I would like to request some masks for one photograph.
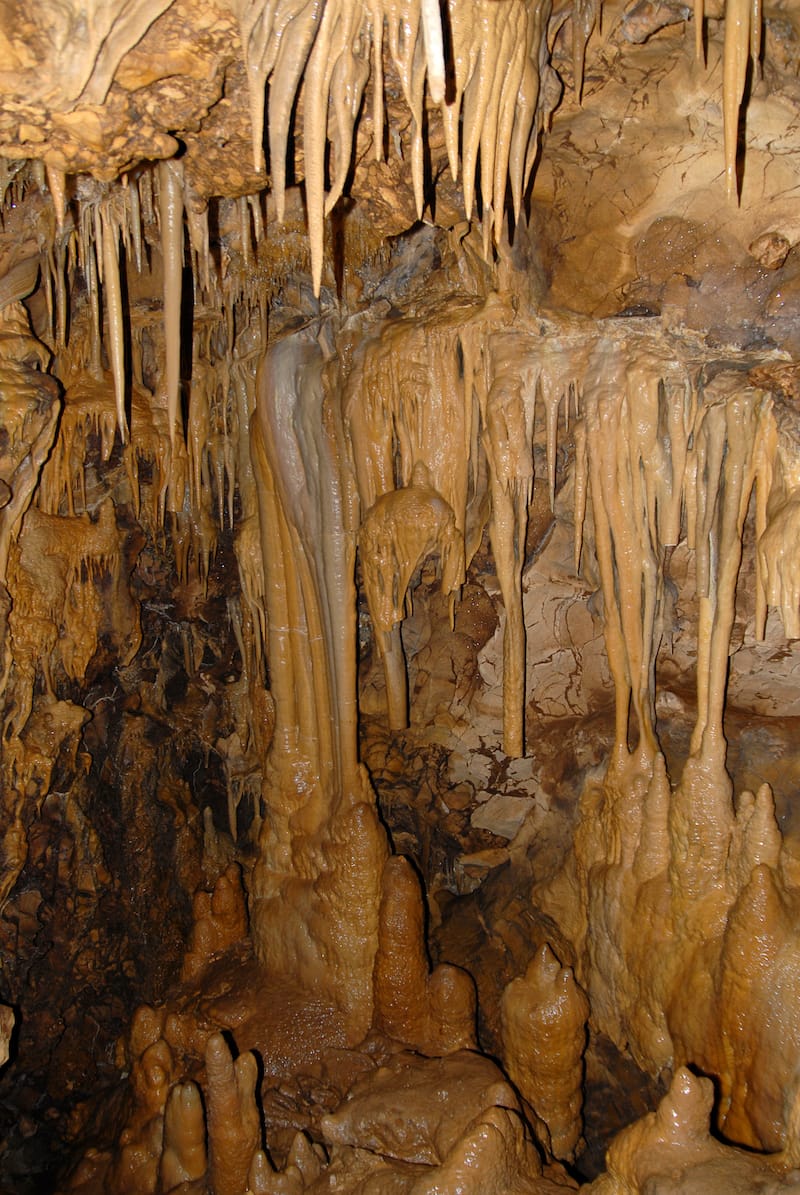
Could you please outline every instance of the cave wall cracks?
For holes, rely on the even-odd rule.
[[[646,1191],[796,1189],[800,1143],[797,756],[800,510],[797,337],[800,28],[789,2],[674,5],[548,0],[310,0],[132,3],[0,6],[4,59],[0,130],[0,784],[0,1191],[279,1193]]]

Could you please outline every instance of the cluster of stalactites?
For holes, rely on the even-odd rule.
[[[508,179],[517,215],[535,155],[541,76],[548,68],[545,31],[553,0],[449,0],[443,9],[436,0],[236,0],[250,94],[254,167],[261,170],[265,87],[269,81],[268,131],[273,187],[279,221],[283,219],[287,146],[295,101],[302,84],[304,169],[314,291],[319,294],[322,268],[324,220],[342,194],[351,165],[355,130],[367,82],[372,73],[372,134],[376,159],[383,153],[384,107],[384,53],[388,54],[398,74],[412,118],[411,170],[418,216],[424,208],[423,144],[425,131],[425,88],[432,103],[440,107],[451,169],[455,179],[461,154],[466,215],[471,216],[478,156],[485,225],[500,234]],[[331,145],[333,162],[329,190],[325,188],[326,150]]]
[[[616,693],[616,743],[618,752],[627,752],[631,707],[635,715],[641,751],[651,759],[657,749],[655,726],[655,662],[661,640],[667,551],[684,536],[694,553],[698,604],[697,715],[691,750],[720,749],[730,635],[732,630],[744,528],[754,486],[756,491],[756,637],[762,637],[768,603],[780,607],[787,635],[797,632],[800,597],[796,565],[796,500],[792,478],[799,442],[790,433],[778,434],[772,398],[737,370],[723,370],[707,381],[703,353],[629,334],[602,336],[590,349],[580,384],[581,418],[576,430],[577,451],[575,485],[576,564],[581,555],[582,529],[590,494],[595,546],[604,600],[606,642]]]
[[[443,567],[443,587],[450,595],[458,591],[487,523],[507,617],[504,640],[503,738],[506,751],[518,757],[524,749],[525,654],[521,580],[529,503],[534,479],[533,448],[537,406],[545,429],[548,483],[552,503],[555,499],[557,430],[561,410],[568,425],[570,398],[575,403],[585,343],[569,336],[535,336],[516,326],[510,305],[494,296],[485,301],[453,302],[425,320],[395,320],[386,324],[379,335],[363,344],[345,388],[344,404],[364,522],[361,534],[362,564],[370,610],[382,644],[391,722],[395,729],[406,724],[405,672],[398,636],[409,582],[423,555],[438,551]],[[428,535],[426,520],[417,515],[413,537],[397,531],[408,523],[406,513],[425,493],[427,522],[436,524],[436,533]]]
[[[670,550],[685,537],[695,557],[699,609],[698,714],[693,747],[721,742],[725,673],[744,530],[751,492],[756,486],[757,584],[756,635],[762,634],[768,604],[781,610],[787,635],[796,634],[800,619],[800,573],[795,546],[800,540],[800,470],[797,465],[797,437],[788,413],[776,424],[773,401],[740,371],[722,369],[700,343],[658,336],[628,320],[596,332],[579,326],[532,331],[516,321],[504,303],[493,300],[451,306],[424,322],[393,320],[360,347],[343,399],[362,511],[361,545],[370,610],[386,651],[387,688],[398,695],[389,710],[394,725],[405,725],[403,676],[392,672],[392,644],[403,616],[407,586],[422,554],[438,549],[448,572],[445,589],[455,592],[487,522],[505,610],[503,691],[504,747],[513,756],[524,751],[525,635],[522,605],[522,572],[537,439],[544,438],[550,504],[555,504],[557,435],[573,418],[576,455],[574,482],[575,568],[580,568],[586,512],[591,510],[594,546],[604,598],[605,630],[617,701],[616,742],[621,753],[627,751],[632,712],[641,751],[650,758],[657,750],[655,723],[655,665],[665,614],[665,569]],[[395,512],[417,501],[414,473],[423,469],[429,500],[442,509],[435,536],[426,538],[418,518],[413,546],[397,533]],[[450,548],[454,533],[459,540],[457,557]]]
[[[67,301],[73,292],[76,268],[82,276],[91,314],[88,367],[97,379],[102,377],[103,330],[105,325],[105,346],[113,377],[118,431],[123,442],[129,439],[127,377],[137,362],[127,360],[127,340],[134,337],[124,283],[126,267],[140,276],[147,267],[148,240],[155,233],[163,261],[163,315],[166,350],[165,373],[171,440],[179,419],[181,291],[184,260],[184,202],[180,163],[163,161],[156,170],[142,169],[137,176],[108,187],[95,186],[87,180],[79,180],[74,201],[68,204],[65,174],[48,166],[47,183],[54,207],[55,234],[47,247],[43,277],[53,328],[53,340],[57,355],[67,347],[70,317]],[[197,220],[188,222],[193,250],[198,237]],[[207,263],[205,271],[198,271],[198,278],[208,277]]]
[[[457,178],[460,158],[466,215],[472,217],[478,165],[485,235],[500,236],[508,184],[517,216],[535,158],[539,130],[559,91],[550,66],[547,33],[553,0],[449,0],[445,7],[424,0],[236,0],[250,94],[254,156],[261,169],[265,87],[269,82],[268,133],[275,207],[279,221],[284,220],[287,146],[298,94],[302,91],[304,168],[313,286],[320,293],[325,218],[342,194],[351,167],[356,127],[368,78],[372,76],[372,141],[377,158],[384,152],[384,53],[395,66],[411,116],[411,172],[418,214],[424,211],[425,92],[440,111],[451,172]],[[172,158],[109,187],[78,184],[76,202],[68,206],[65,174],[54,166],[32,163],[32,177],[52,195],[56,236],[42,243],[46,297],[51,309],[56,347],[65,343],[69,321],[67,279],[77,263],[83,272],[94,324],[92,364],[98,375],[102,324],[107,324],[106,348],[114,380],[118,428],[123,441],[127,438],[126,345],[130,337],[121,254],[141,274],[148,237],[157,241],[162,260],[166,392],[170,441],[180,426],[181,314],[185,234],[189,244],[196,291],[210,296],[225,289],[225,277],[215,279],[209,239],[207,206],[185,191],[181,161]],[[727,0],[724,63],[725,162],[729,196],[736,195],[736,138],[749,54],[757,66],[761,48],[761,0]],[[600,0],[574,0],[572,12],[575,89],[580,96],[586,43],[596,22]],[[265,229],[259,196],[238,198],[244,271]],[[1,163],[0,192],[20,200],[27,173],[16,163]],[[696,29],[702,54],[703,0],[696,0]],[[329,188],[325,180],[329,144],[333,153]],[[231,319],[234,302],[222,303]]]

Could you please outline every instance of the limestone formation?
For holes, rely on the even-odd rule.
[[[408,861],[400,855],[387,859],[384,870],[379,922],[379,937],[374,966],[373,981],[375,1027],[398,1041],[427,1055],[437,1056],[475,1047],[475,996],[472,978],[460,969],[442,963],[431,972],[426,955],[424,910],[419,881]]]
[[[800,574],[800,217],[800,22],[790,0],[418,0],[68,0],[26,6],[6,1],[0,17],[0,1187],[119,1195],[494,1192],[730,1190],[794,1190],[800,1154],[799,860]]]
[[[546,942],[529,966],[524,977],[518,977],[504,990],[501,1008],[504,1064],[519,1091],[545,1125],[550,1138],[549,1147],[555,1157],[572,1160],[581,1135],[581,1111],[586,1024],[589,1011],[588,1001],[575,981],[570,968],[563,968]]]

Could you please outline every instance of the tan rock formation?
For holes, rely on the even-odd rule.
[[[13,1009],[5,1005],[0,1010],[0,1058],[0,1067],[8,1061],[10,1050],[10,1042],[15,1020]]]
[[[766,1158],[724,1145],[711,1136],[709,1122],[713,1097],[712,1085],[708,1079],[695,1077],[685,1069],[678,1069],[669,1090],[656,1111],[620,1134],[609,1149],[607,1173],[583,1190],[609,1195],[613,1193],[650,1191],[664,1195],[668,1192],[713,1192],[792,1191],[797,1189],[797,1176],[789,1156],[773,1155]]]
[[[201,890],[196,893],[193,904],[193,914],[194,922],[190,944],[182,968],[182,979],[189,982],[198,979],[213,959],[244,938],[247,932],[247,915],[239,865],[232,863],[217,880],[212,893]]]
[[[798,968],[794,723],[800,713],[797,372],[799,27],[786,0],[642,4],[592,0],[174,0],[23,5],[1,4],[0,225],[0,996],[20,1010],[17,1052],[0,1081],[0,1164],[35,1186],[39,1128],[66,1166],[68,1142],[103,1141],[62,1184],[89,1192],[545,1191],[572,1184],[549,1158],[578,1158],[585,1025],[671,1091],[659,1111],[617,1139],[598,1191],[792,1187],[797,1152]],[[482,885],[467,962],[498,971],[475,987],[425,928]],[[715,1129],[773,1160],[730,1149],[709,1138],[710,1088],[687,1064],[716,1079]],[[530,1142],[525,1108],[546,1126],[549,1171]],[[476,1046],[497,1042],[524,1103]],[[414,856],[427,886],[450,889],[440,906],[390,840]],[[127,1046],[111,1049],[136,1005]]]
[[[375,957],[373,979],[375,1027],[400,1042],[425,1054],[435,1056],[475,1047],[476,1014],[474,985],[470,976],[458,968],[442,964],[430,971],[425,948],[425,924],[423,903],[419,880],[408,861],[401,856],[392,856],[385,863],[379,920],[379,942]]]
[[[586,1023],[589,1012],[588,1000],[574,979],[571,968],[563,968],[546,942],[533,959],[525,974],[512,981],[504,990],[501,1009],[504,1065],[520,1093],[544,1124],[549,1135],[548,1148],[556,1158],[572,1161],[582,1132],[581,1112],[583,1077],[583,1055],[586,1044]]]
[[[209,1040],[206,1052],[208,1133],[209,1139],[209,1179],[213,1190],[232,1195],[245,1189],[254,1155],[260,1146],[261,1130],[255,1094],[258,1069],[255,1057],[250,1052],[239,1055],[234,1061],[222,1036],[216,1033]]]

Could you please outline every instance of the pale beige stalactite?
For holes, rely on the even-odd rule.
[[[252,246],[250,224],[250,214],[245,195],[239,197],[237,201],[239,228],[239,236],[243,265],[246,272],[250,269]]]
[[[704,32],[705,0],[693,0],[693,11],[695,46],[695,54],[696,60],[700,65],[704,65],[705,61],[704,44]]]
[[[723,108],[726,187],[729,200],[738,200],[737,154],[740,108],[744,92],[748,61],[751,48],[751,23],[753,16],[753,0],[727,0],[725,14],[725,30],[723,84]]]
[[[459,130],[464,90],[474,74],[480,51],[480,39],[473,36],[471,23],[467,17],[466,9],[455,0],[448,0],[448,12],[450,32],[450,50],[454,79],[454,95],[442,108],[442,117],[451,175],[454,181],[458,178],[459,151]]]
[[[535,126],[535,116],[539,99],[540,81],[537,58],[538,58],[537,39],[534,38],[533,50],[534,58],[529,51],[524,56],[520,83],[515,98],[515,111],[508,148],[508,173],[512,196],[512,207],[515,221],[519,222],[523,195],[525,170],[532,130]],[[541,11],[541,7],[536,14],[537,20]]]
[[[278,0],[240,0],[235,5],[240,31],[248,82],[253,162],[253,169],[259,173],[264,167],[262,140],[263,133],[266,80],[272,68],[277,47],[273,32],[273,26]]]
[[[578,103],[581,103],[583,90],[586,48],[597,21],[599,0],[573,0],[572,19],[572,49],[574,90]]]
[[[761,64],[763,5],[762,0],[752,0],[751,11],[750,42],[750,51],[754,82],[761,79]]]
[[[527,9],[520,4],[511,9],[503,31],[498,53],[498,63],[504,63],[504,69],[495,72],[480,143],[480,175],[481,191],[484,207],[484,235],[491,226],[495,240],[499,241],[504,218],[505,198],[511,132],[525,57],[525,29],[527,22]]]
[[[421,16],[427,64],[428,86],[432,103],[439,104],[444,100],[445,90],[445,69],[440,5],[438,0],[420,0]]]
[[[301,78],[317,31],[322,0],[299,0],[281,11],[286,13],[286,23],[281,36],[271,80],[268,119],[269,143],[273,190],[278,221],[283,222],[285,210],[285,189],[287,148],[293,108]]]
[[[444,594],[451,595],[459,588],[463,573],[463,537],[457,529],[453,510],[432,487],[427,467],[419,461],[413,470],[409,486],[383,494],[363,517],[359,537],[363,583],[378,645],[384,663],[390,728],[402,729],[408,725],[408,706],[405,664],[399,626],[410,604],[409,585],[414,574],[428,556],[438,554]]]
[[[303,139],[308,233],[311,259],[312,282],[315,295],[319,295],[324,250],[325,152],[327,136],[327,113],[329,96],[332,44],[337,33],[341,34],[343,19],[339,0],[325,3],[319,23],[319,28],[304,76],[303,88],[305,100]],[[345,13],[353,9],[352,1],[344,0]],[[337,44],[337,49],[340,54],[343,45]]]
[[[48,263],[54,283],[56,318],[56,351],[63,350],[66,338],[67,310],[67,302],[65,278],[66,258],[65,218],[66,210],[66,177],[63,171],[49,163],[45,163],[48,187],[51,194],[55,217],[55,236],[48,249]]]
[[[131,241],[134,252],[134,261],[137,273],[141,275],[143,271],[143,252],[142,219],[139,190],[137,183],[134,179],[129,179],[127,186],[127,207]]]
[[[64,231],[64,224],[66,209],[66,177],[65,172],[46,160],[45,164],[48,188],[51,194],[55,216],[57,240],[61,237]]]
[[[616,693],[616,749],[622,759],[627,751],[630,705],[636,716],[640,750],[651,761],[656,752],[654,666],[660,638],[658,614],[663,600],[663,549],[678,540],[686,455],[692,416],[692,385],[685,366],[672,360],[653,343],[635,340],[599,341],[592,354],[582,390],[586,425],[578,440],[576,480],[576,556],[579,560],[587,478],[591,491],[598,561],[603,590],[607,644]]]
[[[691,487],[688,496],[690,545],[695,547],[699,609],[697,676],[698,712],[691,743],[692,752],[704,751],[715,757],[724,758],[723,716],[727,673],[728,644],[733,623],[736,587],[742,552],[741,535],[755,478],[758,455],[754,448],[765,429],[766,409],[762,413],[763,394],[748,386],[736,374],[722,374],[706,387],[693,432],[694,448],[687,469]]]
[[[103,277],[109,332],[109,354],[111,361],[116,403],[117,423],[123,445],[129,436],[125,408],[126,385],[125,378],[125,338],[119,264],[119,228],[108,206],[104,204],[100,208],[103,231]]]
[[[778,462],[778,415],[773,419],[765,422],[759,445],[760,457],[757,467],[758,479],[756,494],[755,526],[757,547],[756,568],[755,635],[757,641],[763,641],[766,627],[767,612],[766,581],[769,555],[762,550],[762,538],[767,530],[769,514],[774,513],[784,495],[780,468]],[[777,547],[780,553],[783,543]]]
[[[166,386],[170,441],[173,442],[180,423],[180,378],[182,282],[183,264],[184,208],[182,166],[178,160],[164,160],[159,163],[158,171],[159,187],[159,209],[163,271],[164,331],[166,351]]]
[[[620,407],[624,399],[624,366],[619,347],[601,341],[592,357],[584,385],[584,404],[588,453],[588,476],[591,493],[597,555],[604,600],[604,625],[609,663],[615,687],[615,757],[624,759],[628,750],[628,725],[634,677],[639,675],[642,661],[642,567],[652,570],[652,559],[640,559],[641,540],[639,534],[642,512],[633,508],[629,450],[621,423]],[[652,733],[647,703],[648,722],[639,725],[640,745],[650,750]],[[643,713],[645,709],[637,693],[637,702]]]
[[[575,427],[574,512],[574,543],[573,562],[576,573],[580,571],[589,486],[588,465],[587,432],[586,421],[579,419]]]
[[[66,343],[67,315],[67,295],[65,274],[66,266],[66,243],[63,238],[59,238],[48,254],[48,263],[54,283],[55,297],[55,350],[57,355],[63,351]]]
[[[333,64],[330,85],[330,97],[334,120],[330,135],[330,139],[335,169],[332,173],[330,189],[325,200],[325,216],[329,215],[342,195],[351,166],[356,122],[370,71],[370,54],[371,32],[368,24],[366,8],[361,0],[348,13],[349,18],[342,51]]]
[[[513,362],[503,361],[501,367],[496,361],[496,375],[485,401],[483,443],[489,467],[491,506],[490,534],[497,572],[506,612],[503,646],[503,747],[508,756],[517,757],[524,753],[525,675],[525,633],[522,608],[522,574],[528,518],[527,513],[533,486],[532,443],[536,377],[518,376]]]
[[[185,215],[191,249],[194,259],[193,276],[206,295],[211,294],[211,274],[212,258],[209,246],[208,205],[199,206],[191,202],[187,202],[185,209]]]
[[[388,50],[400,77],[404,96],[412,115],[411,142],[411,171],[417,216],[421,218],[424,204],[423,150],[422,139],[423,106],[426,65],[425,50],[420,32],[421,8],[418,0],[388,0],[384,5],[388,35]]]
[[[380,162],[383,158],[384,114],[384,76],[383,59],[384,13],[383,0],[368,0],[372,30],[372,111],[373,133],[373,157],[376,162]]]
[[[522,418],[524,438],[501,434],[501,420],[497,425],[497,555],[501,539],[506,548],[507,568],[500,569],[506,587],[504,593],[512,628],[504,652],[508,669],[504,677],[504,708],[507,712],[514,754],[521,754],[524,698],[524,629],[522,625],[520,572],[524,546],[525,497],[532,477],[531,432],[535,387],[535,362],[525,355],[524,338],[509,336],[495,364],[486,346],[489,337],[509,320],[510,310],[496,295],[484,303],[469,302],[428,318],[424,328],[411,319],[390,321],[359,349],[346,385],[345,412],[353,447],[354,466],[363,508],[370,509],[380,496],[409,483],[413,469],[421,462],[428,468],[431,484],[453,512],[457,531],[470,542],[452,579],[460,585],[466,563],[479,544],[487,513],[485,476],[479,482],[481,403],[487,423],[485,377],[505,368],[510,378],[516,368],[526,374],[527,412]],[[382,645],[385,666],[391,677],[392,717],[400,726],[405,716],[405,665],[398,628],[387,631]]]
[[[88,241],[84,251],[88,260],[87,287],[89,293],[92,322],[92,335],[90,368],[92,373],[96,378],[101,379],[103,375],[102,364],[101,327],[98,271],[96,249],[93,241]]]
[[[479,150],[489,152],[493,149],[496,131],[487,120],[493,90],[503,82],[497,71],[497,61],[503,49],[507,49],[506,32],[512,9],[512,3],[491,3],[487,0],[483,0],[476,15],[465,15],[461,18],[472,22],[472,36],[478,39],[480,49],[475,71],[464,92],[463,108],[462,181],[464,192],[464,208],[467,219],[471,219],[474,202],[475,171]],[[483,196],[485,203],[491,204],[492,196]]]

